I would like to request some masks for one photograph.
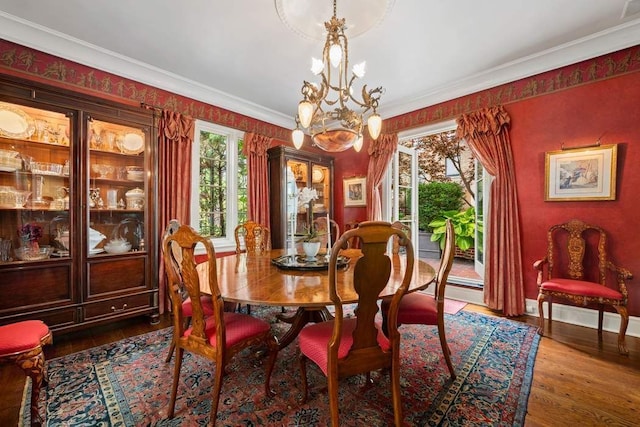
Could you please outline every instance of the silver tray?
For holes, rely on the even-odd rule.
[[[271,263],[277,266],[278,268],[286,270],[328,270],[329,264],[327,257],[324,255],[320,255],[311,259],[308,258],[304,255],[285,255],[271,259]],[[350,258],[343,256],[338,256],[337,263],[337,268],[344,268],[349,264]]]

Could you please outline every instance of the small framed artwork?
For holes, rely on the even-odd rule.
[[[545,201],[578,201],[615,200],[616,194],[616,179],[617,145],[613,144],[555,151],[545,153]]]
[[[366,206],[366,177],[355,177],[351,178],[343,179],[344,201],[344,207],[359,207]]]

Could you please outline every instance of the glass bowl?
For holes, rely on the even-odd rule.
[[[49,258],[53,250],[53,246],[43,245],[36,249],[35,249],[24,246],[17,248],[14,251],[16,256],[19,260],[26,261],[40,260]]]

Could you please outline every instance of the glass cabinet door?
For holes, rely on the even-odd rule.
[[[88,256],[117,255],[145,251],[144,228],[146,208],[145,201],[147,174],[145,160],[148,134],[142,129],[90,118],[87,128],[87,142],[89,146],[89,159],[87,167],[88,183],[87,205],[89,213],[89,220],[87,234],[87,246]]]
[[[41,261],[52,258],[69,257],[72,252],[73,238],[70,203],[74,190],[71,178],[73,171],[70,165],[73,126],[70,113],[40,109],[23,105],[0,102],[0,263]]]

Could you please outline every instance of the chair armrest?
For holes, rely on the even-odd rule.
[[[626,301],[628,294],[625,281],[627,280],[631,280],[633,277],[632,273],[627,269],[622,267],[616,266],[612,261],[607,261],[607,268],[616,274],[617,283],[620,291],[623,295]]]
[[[537,277],[537,284],[538,286],[542,283],[543,279],[544,267],[548,262],[548,260],[545,256],[545,258],[538,260],[533,263],[533,269],[538,270]]]

